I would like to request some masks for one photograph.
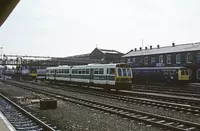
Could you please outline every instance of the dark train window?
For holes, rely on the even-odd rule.
[[[123,71],[123,76],[127,76],[127,74],[126,69],[122,69]]]
[[[131,72],[130,69],[127,69],[127,72],[128,76],[131,76]]]
[[[69,73],[69,69],[66,69],[66,73]]]
[[[94,74],[98,74],[98,69],[95,69]]]
[[[99,74],[103,74],[103,68],[100,68],[99,70]]]
[[[78,70],[76,69],[75,68],[74,74],[78,74]]]
[[[187,75],[190,73],[186,70],[185,73]]]
[[[78,74],[81,74],[81,69],[79,69],[78,72]]]
[[[86,69],[86,74],[89,74],[89,69]]]
[[[182,69],[181,71],[181,75],[184,75],[184,71]]]
[[[121,68],[118,68],[118,76],[122,76]]]
[[[82,74],[86,74],[86,73],[85,69],[82,69]]]
[[[112,74],[113,76],[114,72],[114,68],[110,68],[110,74]]]

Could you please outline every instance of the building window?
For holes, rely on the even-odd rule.
[[[186,59],[187,61],[187,63],[191,63],[192,62],[191,53],[187,53]]]
[[[126,60],[129,62],[132,60],[129,58]]]
[[[171,55],[167,55],[167,64],[171,64]]]
[[[176,57],[176,63],[179,64],[181,63],[181,54],[177,54]]]
[[[144,57],[144,64],[147,65],[148,65],[148,57]]]
[[[132,61],[135,62],[136,62],[136,58],[132,58]]]
[[[151,64],[155,63],[155,57],[151,57]]]
[[[163,55],[160,55],[159,58],[159,63],[163,63]]]
[[[200,52],[198,52],[197,55],[197,63],[200,63]]]

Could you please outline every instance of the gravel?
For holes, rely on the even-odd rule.
[[[159,107],[155,106],[148,105],[136,103],[129,103],[122,101],[121,101],[114,99],[102,97],[80,93],[70,91],[66,91],[57,89],[50,88],[55,92],[62,93],[67,95],[76,97],[80,98],[84,98],[84,99],[96,101],[102,103],[110,104],[123,107],[127,107],[133,109],[150,113],[154,114],[158,114],[158,115],[170,117],[178,119],[187,120],[185,121],[190,121],[198,123],[200,123],[200,119],[199,114],[193,115],[195,114],[190,114],[189,112],[185,112],[181,111],[173,110],[166,108]],[[34,87],[38,88],[49,89],[49,87],[45,86],[41,86],[35,85]],[[34,85],[30,84],[28,85],[32,85],[32,86]]]
[[[31,100],[36,99],[46,98],[46,96],[37,94],[20,88],[7,85],[0,83],[0,92],[11,98],[21,105],[25,106],[31,111],[37,111],[37,115],[39,115],[45,117],[52,123],[57,126],[60,130],[84,131],[159,131],[162,129],[154,127],[153,127],[140,122],[122,118],[118,116],[112,115],[104,112],[91,109],[83,106],[68,102],[63,102],[65,101],[58,100],[58,105],[57,109],[53,110],[39,110],[39,103],[31,103]]]

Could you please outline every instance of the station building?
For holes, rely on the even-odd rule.
[[[147,67],[164,66],[168,67],[175,66],[181,66],[189,68],[190,70],[191,81],[194,82],[200,82],[200,42],[196,43],[192,43],[176,45],[173,42],[171,46],[160,47],[160,45],[156,45],[158,46],[154,48],[151,46],[148,48],[149,47],[145,47],[145,49],[143,49],[140,47],[138,51],[136,47],[134,50],[132,50],[123,56],[123,60],[127,63],[131,63],[129,64],[133,67]]]

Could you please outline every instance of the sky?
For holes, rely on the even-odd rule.
[[[3,54],[28,55],[63,57],[88,53],[91,53],[96,47],[104,49],[113,49],[121,52],[126,53],[132,49],[141,47],[145,48],[151,45],[155,48],[158,44],[161,46],[169,46],[173,42],[176,44],[183,44],[187,43],[200,42],[200,7],[199,9],[200,1],[198,0],[55,0],[21,0],[6,21],[0,28],[0,46],[3,47]]]

